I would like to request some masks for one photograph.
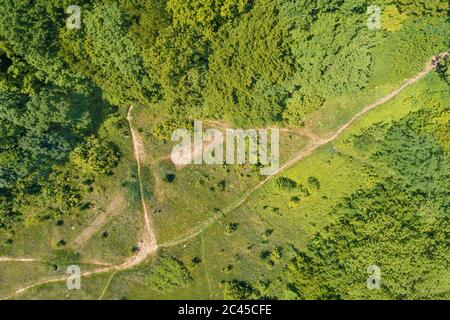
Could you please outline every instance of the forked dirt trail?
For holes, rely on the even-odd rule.
[[[143,211],[144,225],[144,231],[141,239],[139,243],[139,249],[137,253],[118,265],[108,266],[92,271],[82,273],[81,276],[83,277],[115,271],[125,270],[133,267],[141,263],[158,250],[158,246],[156,240],[154,225],[153,221],[147,210],[147,206],[144,195],[144,188],[142,183],[141,170],[141,164],[143,159],[145,159],[145,152],[143,144],[139,136],[134,129],[132,125],[132,114],[133,107],[129,107],[127,118],[132,136],[134,156],[137,164],[138,178],[141,202]],[[35,287],[47,284],[65,281],[68,279],[68,276],[64,275],[55,277],[44,279],[17,290],[4,299],[9,299],[26,291]],[[93,233],[106,217],[100,217],[98,223],[94,223],[89,227],[76,239],[81,243]],[[38,260],[27,258],[16,258],[0,257],[0,262],[4,262],[8,261],[15,262],[38,262]],[[120,203],[120,197],[111,203],[115,206]]]
[[[144,225],[144,231],[141,239],[138,244],[139,250],[136,254],[128,259],[120,265],[116,266],[118,270],[127,269],[139,264],[158,249],[155,233],[154,224],[150,214],[148,213],[147,206],[144,195],[144,189],[141,174],[141,166],[146,157],[144,146],[140,137],[133,127],[132,122],[132,113],[133,107],[131,106],[128,111],[127,119],[131,133],[133,144],[133,151],[137,166],[138,181],[139,185],[141,202],[143,211]],[[75,241],[76,244],[81,243],[90,237],[99,227],[105,223],[109,212],[116,209],[124,203],[124,199],[120,196],[116,196],[106,210],[106,215],[99,216]]]
[[[140,242],[139,251],[120,265],[110,266],[87,272],[81,274],[82,277],[114,271],[126,270],[139,264],[145,260],[151,255],[157,252],[158,248],[175,246],[195,237],[202,233],[205,229],[211,225],[217,219],[210,218],[188,234],[172,241],[162,244],[158,247],[156,240],[154,225],[151,217],[148,213],[147,206],[144,197],[144,190],[141,177],[141,162],[145,156],[143,144],[138,135],[132,127],[132,118],[131,113],[134,107],[130,107],[127,118],[129,123],[132,136],[135,157],[138,169],[138,177],[145,225],[144,226],[145,231]],[[307,133],[311,141],[307,148],[303,150],[277,170],[273,175],[269,176],[255,187],[250,190],[236,203],[222,210],[223,213],[227,213],[241,206],[250,196],[264,185],[272,178],[308,156],[320,147],[333,141],[352,125],[359,118],[371,110],[391,100],[408,87],[422,79],[435,68],[434,60],[448,56],[448,51],[435,56],[426,66],[425,69],[413,77],[405,81],[401,86],[375,102],[366,106],[359,112],[332,134],[327,137],[312,136],[308,131]],[[45,279],[17,290],[5,299],[9,299],[30,289],[38,286],[67,280],[67,276],[56,277]],[[0,257],[0,261],[14,261],[31,262],[37,260],[25,258],[12,258]]]
[[[139,250],[137,254],[129,259],[119,266],[119,269],[125,269],[130,268],[142,262],[151,254],[157,251],[158,247],[156,239],[154,223],[152,218],[148,212],[144,194],[144,190],[141,173],[141,164],[145,157],[145,151],[144,146],[139,136],[134,129],[132,123],[132,114],[133,106],[131,106],[128,111],[127,118],[132,136],[134,151],[134,155],[136,160],[137,166],[139,187],[145,225],[145,231],[142,239],[140,243]]]
[[[119,194],[114,196],[112,201],[109,204],[105,211],[101,214],[86,228],[83,231],[74,241],[73,246],[79,249],[81,247],[97,232],[105,225],[112,216],[124,207],[125,201],[123,194]]]

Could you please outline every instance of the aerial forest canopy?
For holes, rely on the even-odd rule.
[[[305,114],[318,107],[329,97],[355,93],[367,86],[374,71],[381,67],[393,69],[404,77],[421,68],[421,57],[427,57],[448,45],[447,2],[437,0],[383,1],[353,0],[309,1],[305,0],[271,1],[267,0],[205,1],[154,0],[150,1],[78,1],[81,8],[81,29],[67,29],[65,24],[67,15],[65,10],[71,3],[67,1],[5,1],[1,3],[0,27],[3,59],[12,64],[3,71],[15,82],[23,78],[23,83],[15,85],[17,89],[31,94],[44,83],[84,92],[91,86],[100,87],[109,103],[116,105],[133,102],[156,109],[170,118],[186,114],[222,118],[240,125],[271,124],[286,121],[297,126]],[[367,8],[375,3],[386,11],[380,33],[367,28]],[[382,51],[386,56],[376,58],[375,53]],[[388,79],[392,72],[385,72]],[[419,54],[411,54],[413,49]]]

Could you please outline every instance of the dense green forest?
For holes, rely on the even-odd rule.
[[[449,1],[444,0],[78,0],[0,0],[0,232],[12,238],[16,227],[24,224],[23,209],[32,206],[39,221],[57,221],[66,215],[77,215],[90,205],[84,197],[91,192],[96,179],[113,175],[125,152],[109,137],[98,133],[107,120],[129,137],[124,109],[136,104],[155,119],[151,132],[152,138],[165,144],[175,128],[184,126],[194,119],[220,120],[234,127],[255,128],[266,126],[297,128],[305,126],[305,119],[329,102],[341,97],[352,98],[367,89],[398,84],[421,70],[426,60],[450,47]],[[394,123],[375,125],[362,134],[353,136],[348,142],[371,159],[366,171],[378,182],[373,188],[357,190],[328,213],[336,220],[310,239],[305,249],[287,243],[267,256],[282,260],[282,250],[291,253],[276,283],[249,283],[239,280],[224,282],[226,298],[286,298],[309,299],[382,298],[448,298],[450,293],[449,274],[450,267],[449,190],[450,170],[448,113],[450,71],[448,60],[439,63],[440,89],[417,101],[421,109]],[[192,276],[179,260],[163,257],[144,281],[162,291],[191,284]],[[380,265],[390,276],[382,291],[368,293],[357,286],[367,275],[359,273],[370,263]],[[382,13],[380,30],[371,30],[367,25],[370,5],[380,6]],[[81,28],[67,28],[68,7],[75,4],[81,8]],[[280,190],[291,191],[302,187],[284,177],[277,180]],[[320,190],[320,181],[310,176],[309,184]],[[410,259],[411,252],[421,259]]]

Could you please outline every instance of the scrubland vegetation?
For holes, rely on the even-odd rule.
[[[194,120],[202,120],[211,127],[282,128],[281,159],[283,164],[317,138],[331,134],[365,106],[382,97],[422,70],[431,57],[450,48],[449,2],[445,0],[171,0],[65,1],[0,0],[0,257],[34,257],[38,262],[0,262],[0,296],[7,296],[20,287],[49,276],[64,274],[64,267],[75,263],[90,271],[98,262],[117,263],[141,250],[139,242],[143,227],[140,191],[151,209],[158,245],[183,240],[177,245],[163,247],[143,264],[128,270],[83,278],[83,289],[70,293],[63,283],[42,284],[24,293],[17,298],[198,299],[450,299],[450,273],[449,192],[450,170],[450,72],[448,59],[440,60],[437,69],[390,101],[365,115],[338,139],[324,146],[266,183],[237,208],[231,207],[263,180],[256,165],[188,166],[180,169],[170,162],[171,134],[177,128],[191,128]],[[136,106],[132,122],[143,142],[145,157],[141,159],[141,180],[144,190],[140,190],[127,112],[130,105]],[[67,29],[67,6],[75,4],[81,8],[81,29]],[[381,268],[381,288],[373,291],[365,287],[370,264]],[[368,6],[379,5],[382,11],[380,30],[367,28]]]

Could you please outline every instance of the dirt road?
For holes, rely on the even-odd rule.
[[[201,226],[184,236],[159,246],[157,245],[153,221],[149,215],[144,197],[143,186],[141,176],[141,162],[145,155],[143,144],[139,136],[133,128],[131,114],[134,107],[130,107],[127,117],[129,124],[132,136],[135,157],[138,169],[138,177],[140,189],[144,221],[144,231],[137,254],[127,259],[126,261],[119,265],[102,268],[81,274],[84,277],[114,271],[129,269],[139,264],[145,260],[151,255],[157,252],[159,247],[168,247],[178,245],[199,235],[216,220],[212,218],[204,222]],[[331,135],[323,138],[309,135],[311,139],[310,144],[293,158],[280,167],[273,175],[268,177],[248,192],[236,203],[222,210],[223,214],[236,209],[246,202],[250,196],[258,190],[274,177],[311,154],[318,148],[333,141],[352,125],[355,121],[371,110],[391,100],[408,87],[425,77],[430,72],[435,69],[435,64],[433,61],[448,55],[448,51],[435,56],[426,66],[425,69],[413,77],[405,81],[401,86],[375,102],[365,107]],[[34,287],[54,282],[66,281],[68,276],[61,276],[43,280],[17,290],[5,299],[9,299]],[[23,259],[16,259],[16,261],[36,261],[32,259],[25,258]],[[8,258],[2,257],[0,261],[15,261]]]

